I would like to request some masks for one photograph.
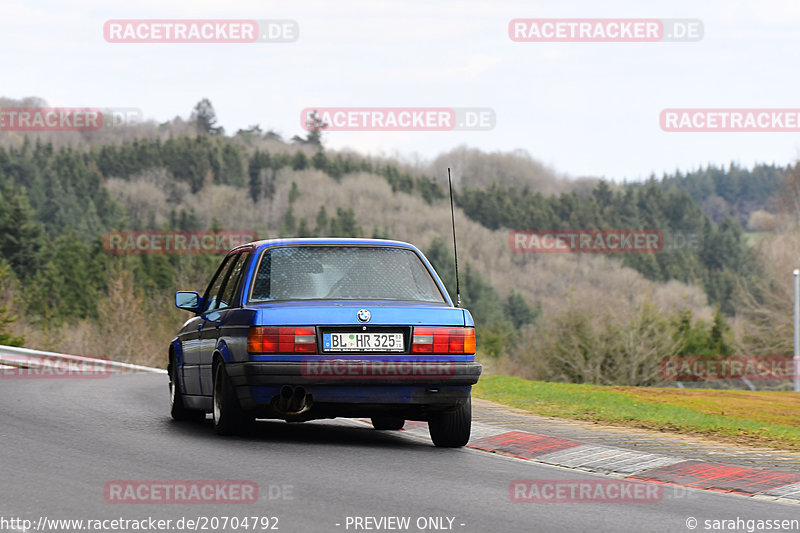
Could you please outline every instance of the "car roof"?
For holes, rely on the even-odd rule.
[[[252,250],[275,246],[298,245],[355,245],[392,246],[405,248],[418,251],[414,245],[403,241],[382,239],[350,238],[281,238],[277,239],[272,239],[255,241],[236,247],[228,253],[234,253],[246,250]]]

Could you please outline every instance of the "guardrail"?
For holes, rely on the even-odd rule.
[[[105,359],[43,351],[0,345],[0,366],[23,368],[65,368],[75,364],[86,366],[93,365],[94,368],[103,368],[111,372],[145,372],[166,374],[166,370],[140,365],[118,362]]]

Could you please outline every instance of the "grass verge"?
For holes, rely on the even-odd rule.
[[[789,392],[763,392],[631,387],[616,387],[540,382],[509,376],[496,375],[483,377],[473,389],[473,394],[477,397],[542,415],[702,436],[721,441],[787,450],[800,451],[800,394]]]

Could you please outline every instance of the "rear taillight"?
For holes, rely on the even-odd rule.
[[[414,331],[412,343],[412,353],[447,354],[474,354],[476,346],[474,328],[416,327]]]
[[[300,353],[311,354],[316,353],[317,347],[315,329],[311,327],[251,327],[248,338],[248,353],[284,354],[291,353]]]

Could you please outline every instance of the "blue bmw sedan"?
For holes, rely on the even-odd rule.
[[[375,430],[401,429],[407,420],[427,421],[434,445],[454,448],[468,443],[471,429],[471,386],[478,381],[482,366],[475,362],[475,337],[473,319],[467,310],[455,307],[437,273],[416,246],[403,242],[371,239],[292,239],[253,242],[233,249],[226,255],[203,294],[182,290],[175,295],[175,305],[196,315],[185,323],[169,347],[171,415],[177,420],[200,420],[211,411],[215,431],[226,436],[244,431],[257,417],[298,421],[339,417],[370,417]]]

